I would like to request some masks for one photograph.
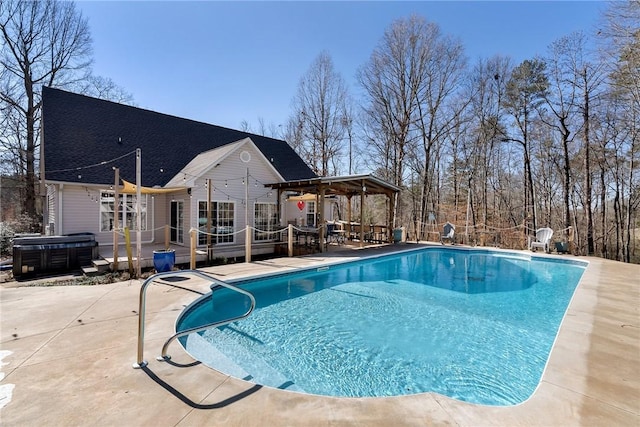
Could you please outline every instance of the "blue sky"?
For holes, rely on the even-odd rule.
[[[592,32],[606,3],[593,1],[497,1],[343,2],[105,2],[77,2],[78,9],[88,18],[93,40],[95,73],[112,79],[130,93],[139,107],[236,129],[244,119],[257,129],[259,117],[267,124],[285,124],[291,112],[291,102],[301,77],[321,51],[326,50],[332,56],[336,70],[343,75],[356,99],[360,90],[355,81],[356,70],[366,62],[387,28],[394,20],[416,14],[438,24],[444,33],[459,38],[471,63],[497,54],[509,56],[517,63],[544,53],[551,42],[574,31]]]

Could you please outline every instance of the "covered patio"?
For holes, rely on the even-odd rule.
[[[364,247],[365,237],[365,229],[364,224],[359,224],[358,229],[354,229],[352,218],[352,198],[359,196],[360,200],[360,209],[359,216],[361,223],[364,216],[364,201],[366,195],[385,195],[388,199],[388,210],[385,227],[389,232],[384,235],[378,233],[378,242],[392,242],[392,232],[394,225],[396,196],[400,188],[370,174],[365,175],[357,175],[330,177],[320,177],[311,179],[297,180],[264,185],[278,191],[278,201],[284,192],[297,192],[301,194],[315,194],[319,217],[319,235],[324,236],[326,232],[326,223],[324,215],[325,196],[345,196],[347,201],[346,238],[352,241],[355,236],[359,241],[359,245]],[[327,248],[320,244],[320,251],[324,252]],[[371,234],[375,230],[370,230]]]

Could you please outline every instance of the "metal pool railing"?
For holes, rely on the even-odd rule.
[[[146,290],[150,284],[155,283],[177,288],[203,295],[205,294],[196,290],[166,282],[156,282],[157,279],[168,276],[176,277],[195,276],[211,282],[210,287],[211,290],[218,286],[226,288],[244,295],[249,298],[251,303],[249,308],[244,314],[227,319],[214,322],[204,325],[187,329],[176,333],[169,338],[162,347],[162,354],[156,359],[161,361],[171,359],[166,353],[169,345],[176,339],[189,334],[224,325],[247,317],[254,311],[256,303],[254,296],[249,292],[237,287],[219,280],[209,275],[197,270],[184,270],[175,272],[173,271],[158,273],[145,280],[141,287],[139,301],[138,343],[137,352],[137,362],[133,364],[133,368],[140,369],[148,364],[144,359],[144,340],[145,318]]]

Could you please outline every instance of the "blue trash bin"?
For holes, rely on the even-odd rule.
[[[156,272],[164,272],[171,271],[175,263],[175,250],[171,249],[169,250],[161,250],[153,252],[153,261]]]
[[[393,230],[393,239],[394,243],[398,243],[402,242],[403,236],[403,232],[404,230],[402,228],[398,228]]]

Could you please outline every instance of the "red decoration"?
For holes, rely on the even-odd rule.
[[[301,200],[297,202],[297,206],[300,211],[302,211],[303,210],[305,206],[305,202]]]

